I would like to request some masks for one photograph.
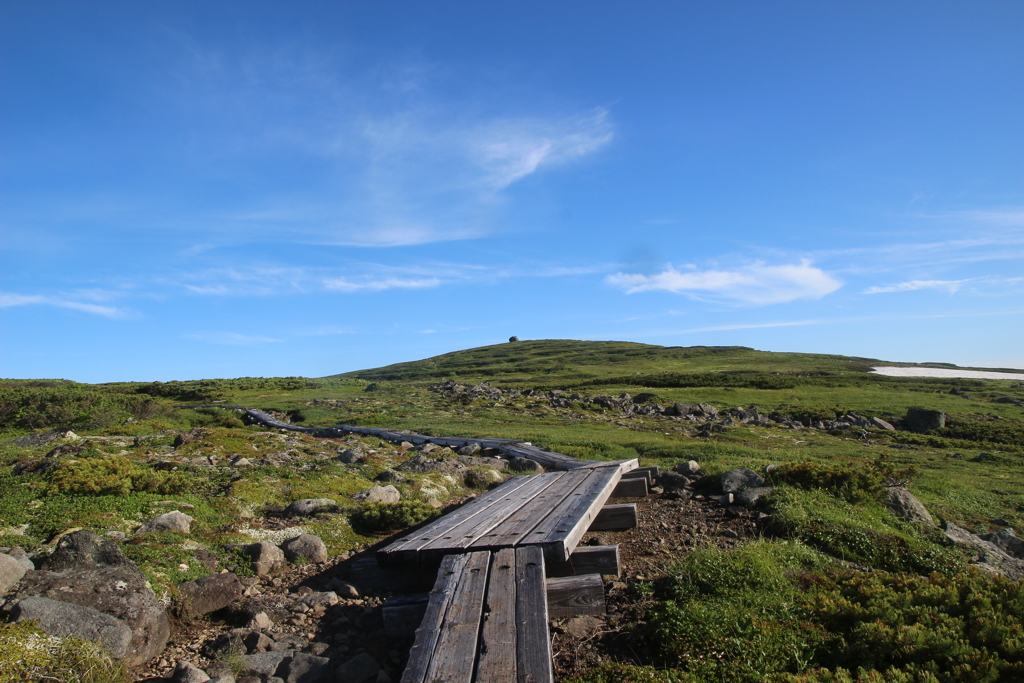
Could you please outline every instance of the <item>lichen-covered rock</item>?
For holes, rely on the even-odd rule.
[[[281,546],[287,559],[292,562],[322,563],[327,561],[327,549],[322,539],[314,535],[308,534],[302,534],[284,541]]]
[[[73,636],[99,644],[116,659],[124,659],[132,640],[132,630],[119,619],[89,607],[37,596],[29,596],[17,602],[10,611],[11,618],[15,623],[27,620],[35,621],[41,629],[49,635],[60,636]]]
[[[2,596],[12,589],[19,583],[26,572],[26,568],[15,558],[6,554],[0,554],[0,596]]]
[[[186,534],[190,533],[190,526],[193,520],[193,517],[176,510],[159,515],[145,522],[136,532],[137,535],[152,533],[174,532]]]
[[[265,541],[244,546],[243,550],[252,560],[252,570],[259,576],[264,576],[285,564],[285,556],[283,551],[277,545]]]
[[[694,460],[690,460],[690,461],[676,465],[673,469],[673,471],[688,477],[693,477],[700,473],[702,467]]]
[[[54,554],[42,563],[40,570],[25,575],[11,598],[11,602],[37,596],[90,608],[115,618],[131,629],[132,636],[123,659],[128,666],[140,666],[162,652],[169,636],[169,624],[164,607],[156,598],[145,577],[133,562],[124,557],[116,543],[86,531],[77,531],[62,537]]]
[[[284,512],[286,515],[295,516],[310,516],[320,510],[337,506],[336,500],[327,498],[318,498],[314,499],[302,499],[294,501],[288,505]]]
[[[753,488],[762,486],[764,482],[763,478],[754,471],[744,468],[737,468],[721,474],[720,481],[723,493],[735,493],[747,488]]]
[[[915,522],[920,522],[930,525],[934,525],[934,520],[923,504],[904,487],[889,487],[885,505],[895,516],[906,521]]]
[[[352,495],[353,499],[366,502],[397,503],[401,501],[401,495],[397,488],[391,485],[385,486],[375,486]]]

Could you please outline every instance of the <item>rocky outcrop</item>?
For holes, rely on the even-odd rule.
[[[204,615],[222,609],[241,597],[243,592],[243,588],[237,576],[231,573],[222,573],[200,578],[196,580],[182,583],[178,586],[187,610],[194,615]]]
[[[889,487],[887,491],[885,505],[895,516],[906,521],[923,523],[934,526],[934,520],[923,504],[904,487]]]
[[[952,542],[969,545],[975,550],[975,562],[978,567],[990,573],[1003,575],[1014,580],[1024,579],[1024,560],[1009,553],[998,545],[949,522],[945,528],[945,537]]]
[[[86,531],[77,531],[63,537],[54,553],[43,562],[40,570],[25,575],[4,609],[13,609],[22,599],[39,597],[89,608],[118,620],[131,631],[131,638],[121,658],[130,666],[141,665],[159,654],[166,644],[169,634],[169,626],[164,607],[156,598],[137,566],[122,554],[116,543]]]

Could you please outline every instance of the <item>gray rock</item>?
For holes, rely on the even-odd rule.
[[[990,573],[1002,575],[1014,580],[1024,579],[1024,561],[1012,556],[992,542],[987,541],[948,521],[945,533],[947,539],[956,543],[968,544],[978,551],[976,559],[980,568]]]
[[[194,615],[201,615],[210,613],[226,607],[241,597],[243,592],[243,588],[237,576],[231,573],[222,573],[205,577],[192,581],[178,584],[187,609]]]
[[[188,534],[190,531],[190,525],[193,520],[193,517],[176,510],[159,515],[151,519],[145,523],[135,532],[137,535],[149,533],[174,532]]]
[[[144,664],[162,651],[169,637],[169,625],[164,606],[157,600],[145,577],[133,562],[124,557],[116,543],[86,531],[77,531],[63,537],[54,553],[42,563],[39,571],[26,573],[11,600],[37,596],[91,608],[118,619],[131,629],[131,642],[123,659],[130,668]]]
[[[745,468],[736,468],[721,475],[720,481],[723,493],[735,493],[740,491],[745,488],[753,488],[762,486],[764,481],[760,475],[753,471]]]
[[[0,596],[2,596],[12,589],[19,583],[26,572],[26,567],[14,557],[6,554],[0,554]]]
[[[497,470],[489,468],[481,468],[479,469],[472,469],[466,472],[463,478],[463,483],[470,488],[485,488],[503,482],[503,477]]]
[[[508,461],[500,458],[495,458],[468,456],[458,456],[455,460],[468,467],[486,467],[501,471],[505,470],[508,466]]]
[[[330,666],[330,659],[303,653],[297,653],[291,659],[286,661],[278,674],[284,679],[285,683],[334,683],[334,675]]]
[[[676,472],[685,476],[692,477],[700,473],[702,467],[694,460],[687,461],[689,462],[677,464],[672,471]]]
[[[375,477],[375,480],[385,483],[405,483],[409,481],[407,477],[400,473],[392,470],[384,470]]]
[[[907,429],[914,432],[923,433],[944,427],[946,420],[946,414],[940,411],[912,407],[908,409],[904,422]]]
[[[513,343],[521,341],[520,340],[518,336],[513,336],[508,339],[509,343]]]
[[[210,683],[236,683],[236,678],[231,674],[223,674],[211,679]]]
[[[350,464],[356,464],[365,460],[366,456],[363,450],[359,447],[355,447],[341,452],[338,457],[337,460],[343,463]]]
[[[1024,559],[1024,540],[1017,537],[1012,529],[1007,528],[993,533],[978,534],[978,537],[995,545],[1010,555],[1018,559]]]
[[[509,460],[509,465],[510,469],[521,474],[540,473],[544,471],[542,466],[537,462],[527,458],[521,457],[514,457]]]
[[[36,569],[35,565],[33,561],[28,555],[24,554],[12,555],[12,557],[27,571],[32,571]],[[1,591],[0,595],[2,595]]]
[[[170,683],[206,683],[211,680],[209,675],[201,669],[188,662],[183,661],[179,661],[176,665],[174,670],[170,678]]]
[[[23,448],[31,448],[43,445],[59,439],[77,439],[78,437],[73,431],[64,429],[59,429],[40,433],[25,435],[9,441],[4,444],[5,445]]]
[[[874,428],[879,429],[890,431],[895,430],[895,427],[890,423],[878,417],[873,417],[868,420],[869,425]]]
[[[243,551],[252,558],[252,567],[257,576],[264,576],[285,564],[285,556],[283,551],[279,547],[272,543],[265,541],[244,546]]]
[[[288,505],[284,512],[286,515],[295,516],[310,516],[322,509],[337,507],[336,501],[328,498],[318,498],[316,499],[303,499],[297,500]]]
[[[375,486],[352,495],[352,498],[358,501],[389,503],[396,503],[401,501],[401,495],[397,488],[391,485],[385,486]]]
[[[266,613],[261,611],[254,615],[247,625],[247,628],[257,630],[264,630],[270,628],[274,623]]]
[[[351,599],[357,599],[361,597],[360,593],[357,587],[334,576],[326,585],[326,588],[334,592],[341,597]]]
[[[311,607],[322,606],[334,606],[339,600],[338,595],[332,591],[327,591],[323,592],[315,592],[302,596],[301,602]]]
[[[774,489],[771,487],[755,487],[744,489],[734,494],[734,503],[740,505],[751,505],[759,501],[760,497],[773,493]]]
[[[366,683],[376,678],[381,669],[376,660],[371,656],[364,652],[347,661],[335,670],[335,681],[338,683]]]
[[[244,655],[240,657],[244,671],[250,672],[264,676],[273,676],[276,672],[278,668],[286,658],[290,658],[295,655],[295,650],[282,650],[248,655]]]
[[[116,659],[124,659],[128,653],[132,638],[132,630],[119,619],[92,608],[37,596],[29,596],[16,603],[11,611],[12,620],[17,623],[26,620],[36,621],[41,629],[50,635],[61,636],[72,636],[98,643]]]
[[[895,516],[906,521],[915,522],[920,522],[930,525],[934,525],[934,520],[923,504],[904,487],[889,487],[885,505]]]
[[[456,451],[458,455],[463,456],[474,456],[483,449],[478,443],[472,443],[464,446],[460,448]]]
[[[683,490],[692,483],[689,478],[675,471],[667,471],[659,473],[658,482],[662,486],[665,493],[674,493]]]
[[[420,452],[424,454],[428,454],[441,448],[440,446],[434,443],[430,442],[426,442],[417,447]]]
[[[274,642],[271,638],[262,632],[256,631],[244,637],[243,642],[248,654],[262,653],[269,651]]]
[[[302,534],[284,541],[281,546],[288,560],[295,563],[322,563],[327,561],[327,549],[325,544],[319,537],[309,534]]]

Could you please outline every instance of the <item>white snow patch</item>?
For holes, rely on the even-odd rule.
[[[1024,380],[1024,373],[1014,373],[936,368],[914,367],[877,366],[872,368],[873,372],[884,376],[903,377],[957,378],[978,379],[1014,380]]]

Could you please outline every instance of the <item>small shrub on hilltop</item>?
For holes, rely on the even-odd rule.
[[[409,500],[396,503],[369,503],[356,510],[351,516],[351,522],[354,528],[360,533],[369,534],[406,528],[420,523],[438,515],[439,511],[425,502],[416,500]]]
[[[168,471],[158,472],[124,458],[112,457],[108,458],[87,458],[63,464],[54,471],[50,478],[50,492],[58,494],[99,495],[124,495],[134,492],[145,492],[165,495],[179,493],[185,490],[188,486],[187,478],[180,472]]]
[[[129,679],[121,665],[115,662],[97,645],[91,642],[71,637],[49,636],[32,624],[28,623],[0,625],[0,683],[11,683],[29,681],[62,681],[80,683],[128,683]]]

